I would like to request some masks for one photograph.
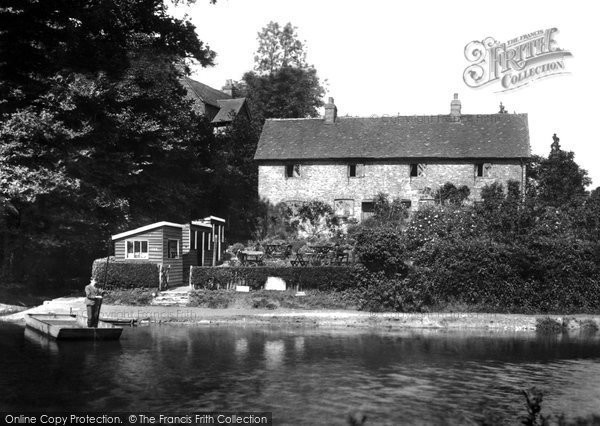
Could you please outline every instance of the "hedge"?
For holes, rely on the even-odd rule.
[[[99,287],[107,289],[153,288],[158,288],[159,282],[159,275],[157,265],[149,262],[141,261],[115,261],[114,258],[109,258],[108,264],[106,258],[94,260],[92,267],[92,278],[96,279]]]
[[[254,289],[261,289],[270,276],[282,278],[286,283],[288,288],[303,290],[339,291],[355,287],[356,268],[352,266],[318,266],[296,267],[258,267],[193,267],[191,273],[191,281],[194,288],[204,288],[209,289],[230,288],[236,285],[246,285]]]

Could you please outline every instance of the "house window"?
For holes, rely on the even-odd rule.
[[[148,240],[127,240],[126,243],[126,258],[131,259],[137,259],[135,258],[144,259],[148,258]]]
[[[361,207],[361,220],[363,220],[367,219],[371,217],[375,214],[375,209],[374,202],[372,201],[363,201]]]
[[[400,202],[403,207],[407,209],[410,209],[413,201],[404,199]]]
[[[353,178],[357,178],[364,177],[364,164],[353,163],[348,165],[348,177]]]
[[[426,164],[422,164],[413,163],[415,164],[410,164],[410,177],[419,177],[424,175],[426,167]]]
[[[177,258],[179,255],[179,240],[168,240],[167,251],[167,257],[170,258]]]
[[[477,163],[475,166],[476,177],[489,177],[490,172],[491,168],[491,164],[489,163]]]
[[[334,202],[334,211],[336,216],[343,217],[350,217],[354,216],[354,199],[335,199]]]
[[[285,166],[285,174],[286,178],[299,178],[300,176],[300,164],[289,164]]]

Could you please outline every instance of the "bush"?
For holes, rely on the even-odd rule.
[[[406,255],[406,251],[403,239],[400,230],[393,227],[384,226],[382,227],[367,229],[360,229],[355,235],[356,242],[355,251],[359,258],[361,263],[371,272],[383,272],[389,275],[407,272],[407,267],[405,263]]]
[[[432,300],[427,288],[423,287],[418,280],[412,280],[399,274],[392,276],[388,276],[381,271],[373,273],[364,270],[358,274],[356,293],[358,297],[358,303],[359,309],[374,312],[388,311],[395,312],[420,312],[428,310],[428,306],[431,306]]]
[[[236,285],[246,285],[254,289],[261,289],[269,276],[280,277],[286,282],[288,288],[296,288],[304,290],[338,291],[355,287],[355,267],[343,266],[271,267],[234,267],[230,268],[216,267],[192,267],[191,280],[194,288],[215,289],[221,289],[230,288]]]
[[[137,261],[116,261],[111,256],[107,263],[107,258],[98,259],[94,260],[92,267],[92,278],[96,280],[99,287],[106,289],[156,288],[158,288],[159,282],[158,265],[149,262]]]

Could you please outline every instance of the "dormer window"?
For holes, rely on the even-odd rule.
[[[287,164],[285,167],[285,177],[288,178],[299,178],[300,176],[300,164]]]

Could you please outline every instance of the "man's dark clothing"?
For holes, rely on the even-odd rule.
[[[88,327],[97,327],[99,319],[99,314],[102,301],[102,292],[92,284],[88,284],[85,288],[86,299],[85,302],[87,310],[87,323]]]

